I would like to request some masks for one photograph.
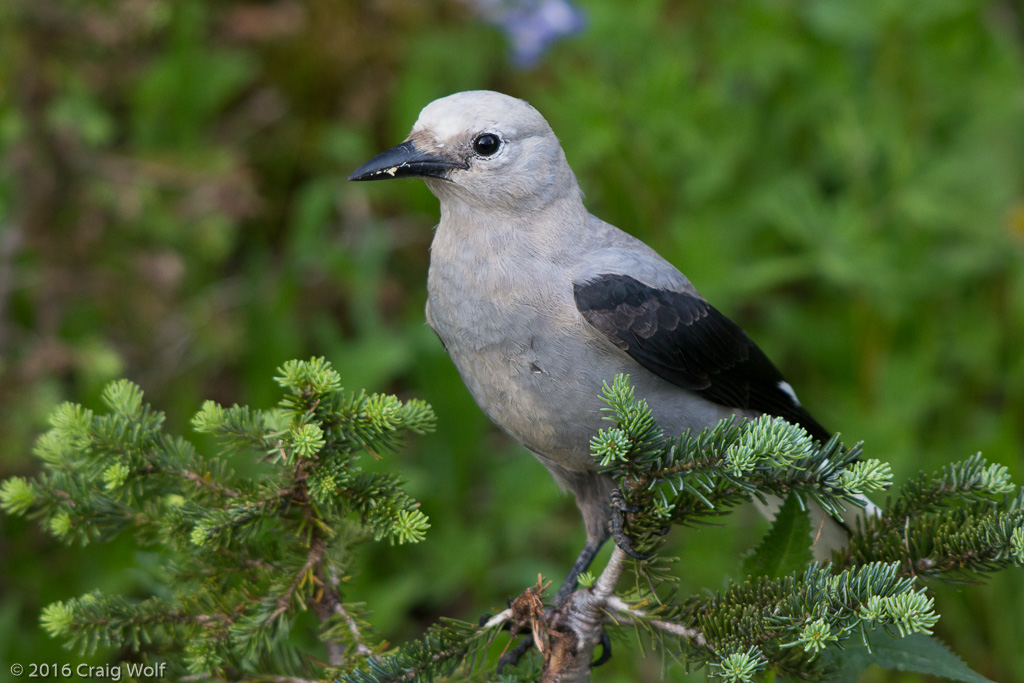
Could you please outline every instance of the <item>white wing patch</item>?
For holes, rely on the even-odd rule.
[[[778,389],[785,393],[797,406],[800,406],[801,404],[793,388],[788,382],[784,381],[780,381],[777,385]]]

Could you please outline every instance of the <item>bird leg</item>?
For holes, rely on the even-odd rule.
[[[633,549],[631,541],[625,532],[625,514],[637,512],[638,508],[629,505],[624,501],[620,487],[612,490],[611,499],[611,534],[617,546],[634,559],[642,561],[653,558],[653,553],[643,554]]]
[[[554,598],[553,603],[556,607],[560,607],[571,593],[576,589],[579,575],[586,571],[605,542],[604,538],[597,539],[589,538],[574,562],[566,578],[560,586]]]

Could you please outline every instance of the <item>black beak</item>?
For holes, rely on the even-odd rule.
[[[409,140],[377,155],[355,170],[348,178],[352,181],[363,181],[415,176],[426,176],[446,179],[449,172],[453,169],[463,169],[468,168],[467,164],[437,155],[421,151],[415,145],[413,141]]]

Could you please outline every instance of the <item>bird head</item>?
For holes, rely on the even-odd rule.
[[[579,197],[578,186],[555,135],[541,114],[525,101],[492,91],[467,91],[436,100],[424,108],[405,142],[372,158],[351,174],[350,180],[378,180],[414,176],[423,177],[429,188],[449,209],[461,206],[488,211],[506,211],[518,214],[542,207],[567,195]]]

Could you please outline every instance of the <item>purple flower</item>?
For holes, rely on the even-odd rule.
[[[484,20],[500,28],[511,42],[512,54],[511,59],[519,67],[528,68],[536,64],[550,44],[562,37],[580,31],[585,23],[584,13],[569,0],[466,0],[474,12]]]

